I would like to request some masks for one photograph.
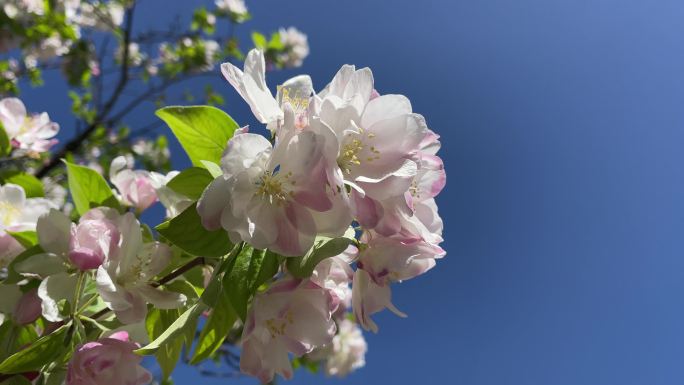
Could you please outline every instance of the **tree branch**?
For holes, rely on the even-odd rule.
[[[131,6],[126,9],[126,24],[124,30],[122,64],[119,80],[113,93],[97,115],[93,122],[88,125],[86,129],[70,141],[41,168],[36,172],[36,177],[41,178],[58,165],[61,159],[69,153],[78,149],[82,144],[104,121],[106,117],[118,100],[129,79],[129,46],[133,24],[133,17],[136,3],[132,2]]]

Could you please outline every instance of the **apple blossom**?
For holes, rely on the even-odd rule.
[[[31,116],[27,116],[27,111],[22,101],[16,98],[5,98],[0,101],[0,122],[7,133],[14,147],[24,150],[35,152],[43,152],[49,150],[57,141],[54,137],[59,130],[59,124],[51,122],[47,113],[43,113]]]
[[[112,211],[103,211],[103,214],[114,220],[121,235],[120,246],[115,254],[104,262],[98,269],[96,275],[96,281],[98,292],[107,306],[112,309],[120,321],[128,324],[138,322],[144,319],[147,312],[147,302],[160,309],[170,309],[177,308],[185,304],[186,299],[185,295],[162,290],[150,285],[152,279],[166,267],[171,257],[171,251],[168,246],[159,242],[143,242],[140,224],[132,213],[127,213],[122,216]]]
[[[21,18],[27,14],[36,14],[41,15],[45,12],[44,5],[44,1],[40,0],[4,0],[3,3],[2,8],[4,12],[8,17],[13,19],[17,18]]]
[[[124,203],[134,207],[139,211],[143,211],[156,202],[158,199],[152,178],[149,172],[144,170],[132,170],[127,167],[128,163],[125,157],[119,156],[113,160],[110,169],[110,179],[112,183],[117,189]]]
[[[172,171],[165,175],[155,172],[150,172],[150,180],[158,198],[161,203],[166,209],[166,217],[171,218],[175,217],[188,207],[192,205],[193,200],[167,187],[168,182],[178,175],[179,171]]]
[[[119,332],[93,342],[85,343],[77,349],[68,365],[66,380],[66,385],[145,385],[151,383],[153,379],[152,374],[141,366],[142,357],[132,352],[140,346],[130,341],[127,332]]]
[[[334,302],[335,313],[343,313],[351,304],[352,295],[350,285],[353,278],[353,271],[350,265],[356,258],[358,251],[355,246],[350,246],[342,254],[325,259],[317,264],[310,279],[315,283],[331,292]]]
[[[217,8],[221,11],[237,15],[245,15],[248,11],[246,6],[244,0],[215,0],[215,4]]]
[[[309,280],[284,279],[272,285],[267,292],[256,295],[248,314],[242,334],[242,354],[239,367],[244,372],[258,377],[262,383],[269,383],[277,373],[289,380],[293,374],[288,353],[298,356],[311,352],[315,348],[330,343],[335,333],[336,327],[331,317],[333,309],[333,300],[329,292]]]
[[[312,132],[305,132],[282,138],[274,148],[263,136],[247,133],[234,136],[229,142],[220,164],[225,175],[217,177],[206,189],[198,204],[198,211],[206,228],[215,230],[223,226],[234,243],[243,240],[260,249],[268,248],[283,255],[293,256],[301,255],[312,246],[318,230],[312,213],[329,211],[333,205],[324,170],[326,164],[320,155],[325,144],[325,138]],[[330,226],[339,227],[342,233],[346,228],[348,223],[335,223]]]
[[[113,29],[119,26],[123,23],[124,15],[124,7],[115,1],[110,1],[106,3],[98,1],[92,3],[86,2],[79,2],[77,9],[78,15],[74,17],[74,22],[83,27],[88,27],[103,30]],[[71,12],[76,12],[76,10]]]
[[[6,267],[11,260],[24,249],[7,231],[11,232],[34,231],[39,217],[51,209],[58,208],[55,204],[48,200],[43,198],[27,198],[24,189],[20,186],[13,184],[6,184],[0,187],[0,267]]]
[[[361,330],[357,324],[347,319],[343,319],[337,323],[337,333],[330,344],[323,348],[323,353],[325,357],[325,373],[330,376],[335,376],[342,378],[365,365],[365,357],[368,347]]]
[[[299,67],[303,64],[303,60],[309,55],[309,48],[307,35],[303,33],[294,27],[290,27],[286,29],[282,27],[279,31],[279,35],[282,43],[285,48],[284,52],[279,55],[279,60],[285,67],[292,68]]]
[[[362,246],[353,280],[353,291],[352,298],[354,314],[359,323],[367,330],[377,332],[378,327],[369,316],[386,308],[398,315],[403,317],[406,316],[392,305],[390,283],[399,282],[421,275],[435,266],[436,260],[444,256],[446,252],[438,246],[421,241],[403,241],[399,239],[366,234],[367,242]]]
[[[282,120],[284,115],[278,103],[273,96],[266,83],[265,76],[265,68],[266,66],[263,52],[255,49],[249,52],[244,63],[244,72],[229,62],[221,65],[222,74],[248,104],[256,118],[262,123],[268,124]]]

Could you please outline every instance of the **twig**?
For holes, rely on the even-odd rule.
[[[117,102],[128,81],[129,57],[129,45],[132,31],[135,2],[132,2],[131,6],[126,10],[126,27],[125,25],[123,44],[122,67],[120,73],[120,77],[116,87],[109,99],[95,119],[87,128],[68,143],[43,166],[35,175],[40,178],[43,177],[51,170],[59,164],[60,160],[70,152],[77,150],[82,144],[99,126],[105,119],[107,115]]]

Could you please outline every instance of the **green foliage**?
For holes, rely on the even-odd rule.
[[[94,170],[87,167],[76,165],[65,161],[67,168],[69,190],[70,190],[73,202],[79,214],[82,215],[90,209],[95,207],[104,206],[115,208],[121,210],[120,205],[109,186],[102,176]]]
[[[44,197],[44,191],[43,184],[35,177],[27,173],[16,170],[4,170],[0,172],[0,183],[5,184],[9,183],[21,186],[25,191],[27,198],[38,197]]]
[[[218,163],[229,139],[233,136],[235,130],[239,128],[237,123],[226,113],[214,107],[206,106],[191,106],[187,107],[168,107],[158,110],[155,114],[167,123],[195,166],[200,166],[203,159]]]
[[[35,331],[31,326],[25,326],[17,325],[12,322],[4,322],[0,327],[0,362],[3,361],[12,354],[36,340],[38,336]]]
[[[0,122],[0,157],[4,157],[9,155],[12,149],[10,140],[4,128]]]
[[[136,350],[136,353],[143,355],[147,355],[156,354],[159,350],[161,348],[172,342],[177,338],[183,335],[187,328],[193,329],[197,318],[204,311],[208,308],[207,305],[200,301],[197,302],[197,303],[186,310],[167,327],[152,341],[148,345]]]
[[[65,353],[67,331],[71,325],[63,325],[52,333],[40,338],[31,344],[26,348],[12,355],[0,363],[0,373],[12,374],[38,370],[46,364],[51,363],[61,355]]]
[[[287,268],[290,273],[296,277],[301,278],[307,278],[311,276],[316,265],[323,260],[340,254],[350,245],[354,243],[354,239],[346,237],[333,238],[325,237],[317,237],[313,247],[302,257],[287,258]]]
[[[233,308],[227,290],[221,290],[217,302],[211,311],[207,321],[204,325],[200,334],[195,351],[190,362],[192,364],[196,364],[209,357],[221,346],[230,330],[237,319],[237,314]]]
[[[37,234],[35,231],[11,232],[7,231],[7,233],[17,240],[23,247],[27,249],[37,245],[38,241]]]
[[[157,226],[156,229],[163,237],[186,252],[194,256],[213,257],[220,257],[229,253],[233,246],[228,237],[227,233],[221,229],[214,231],[210,231],[204,228],[196,208],[196,204],[193,204],[177,216]]]
[[[220,166],[213,162],[204,160],[200,162],[202,163],[202,165],[206,168],[213,178],[217,178],[219,176],[223,175],[223,172]]]
[[[265,36],[262,33],[258,32],[252,32],[251,36],[253,43],[255,47],[264,50],[267,46],[267,40]]]
[[[181,311],[177,309],[163,310],[153,308],[148,313],[146,320],[146,330],[151,340],[159,338],[181,315]],[[184,343],[183,339],[177,338],[172,338],[167,343],[160,345],[155,355],[162,370],[163,378],[168,378],[172,372],[180,358]]]
[[[206,169],[197,167],[191,167],[181,172],[170,181],[166,185],[176,192],[195,200],[198,200],[207,186],[213,181],[214,177]]]
[[[227,293],[233,308],[244,322],[246,316],[248,305],[257,289],[264,283],[271,279],[278,271],[280,256],[264,250],[257,250],[246,244],[230,265],[224,280],[224,289]]]

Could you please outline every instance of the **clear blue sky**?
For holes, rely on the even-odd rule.
[[[404,93],[442,139],[449,183],[438,200],[445,225],[447,257],[429,274],[394,287],[395,304],[410,316],[406,320],[384,313],[377,317],[381,333],[367,336],[370,346],[366,367],[339,384],[574,385],[667,385],[684,382],[684,151],[684,2],[677,0],[510,0],[378,1],[263,0],[247,2],[256,19],[240,28],[245,37],[250,30],[295,25],[309,34],[312,54],[300,71],[271,74],[268,81],[272,86],[299,72],[310,73],[320,89],[343,63],[372,67],[380,93]],[[166,13],[189,8],[183,0],[142,0],[148,15],[137,18],[140,25],[166,19]],[[230,86],[217,79],[213,85],[227,97],[226,110],[240,122],[254,122],[247,108]],[[66,116],[67,99],[27,91],[27,104],[50,111],[55,117]],[[292,385],[327,383],[323,378],[298,371]],[[152,105],[134,114],[132,122],[143,126],[153,120]],[[189,384],[199,381],[193,369],[179,369],[176,384]],[[178,150],[173,159],[177,168],[188,164]],[[210,385],[232,380],[201,380]],[[256,385],[256,379],[236,382]]]

